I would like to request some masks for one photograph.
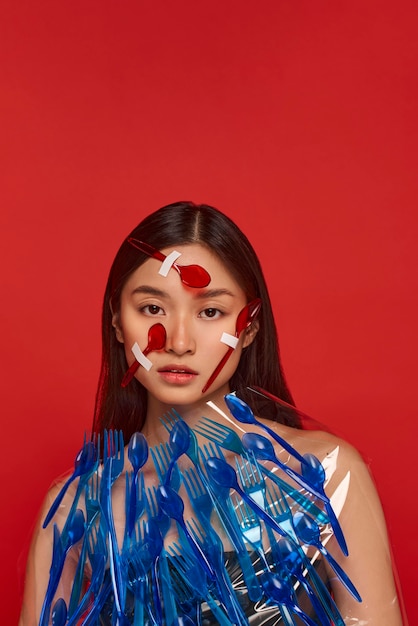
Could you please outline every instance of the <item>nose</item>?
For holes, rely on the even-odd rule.
[[[188,353],[192,355],[195,351],[196,347],[192,325],[190,320],[182,316],[171,319],[166,326],[166,330],[167,336],[166,338],[165,351],[180,356]]]

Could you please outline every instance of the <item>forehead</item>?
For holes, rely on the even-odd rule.
[[[226,288],[238,292],[242,292],[241,287],[229,270],[219,257],[208,248],[200,244],[188,244],[186,245],[177,245],[172,247],[160,249],[162,253],[167,256],[174,250],[182,254],[176,260],[176,264],[181,265],[198,265],[204,268],[210,274],[211,280],[206,289],[221,288]],[[201,291],[198,289],[190,288],[186,288],[182,285],[179,274],[174,268],[170,269],[166,277],[160,275],[159,272],[162,262],[155,259],[149,258],[139,267],[135,270],[129,278],[125,286],[128,290],[132,287],[135,287],[138,283],[151,284],[166,291],[180,288],[192,293]]]

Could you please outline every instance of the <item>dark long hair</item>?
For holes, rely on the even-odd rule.
[[[248,302],[257,297],[263,301],[259,317],[259,330],[253,342],[243,352],[237,369],[230,381],[231,390],[245,389],[248,385],[262,387],[286,402],[294,404],[286,383],[280,360],[277,334],[270,299],[261,267],[256,254],[248,240],[231,219],[213,207],[203,204],[197,205],[191,202],[178,202],[163,207],[145,218],[128,236],[144,241],[159,250],[176,245],[198,243],[208,247],[217,254],[245,292]],[[121,381],[127,367],[123,344],[117,341],[112,322],[112,314],[119,314],[121,292],[128,278],[148,257],[128,243],[127,239],[122,243],[111,268],[104,297],[102,316],[102,363],[96,398],[93,431],[100,432],[107,428],[121,429],[127,440],[133,432],[142,429],[147,411],[147,390],[134,378],[127,387],[121,388]],[[292,426],[298,426],[297,414],[284,410],[268,417]]]

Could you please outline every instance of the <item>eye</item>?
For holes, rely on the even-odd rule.
[[[207,308],[202,311],[199,315],[201,318],[206,319],[216,319],[222,316],[223,314],[219,309],[213,308]]]
[[[140,311],[146,315],[154,316],[164,314],[164,312],[162,308],[157,305],[150,304],[145,306],[141,307]]]

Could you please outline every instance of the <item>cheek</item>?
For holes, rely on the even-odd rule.
[[[146,349],[148,342],[148,334],[149,328],[152,324],[140,319],[137,317],[125,313],[125,315],[121,316],[121,331],[123,338],[124,349],[127,362],[131,364],[135,359],[131,349],[136,342],[142,351]]]

